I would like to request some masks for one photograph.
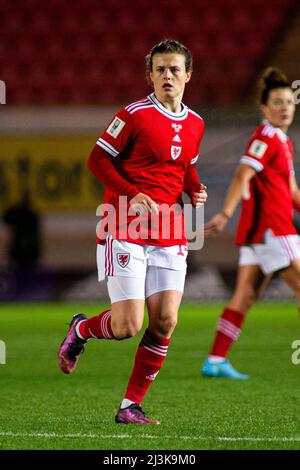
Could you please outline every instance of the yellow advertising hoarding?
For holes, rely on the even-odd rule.
[[[6,209],[19,201],[24,190],[29,192],[34,207],[42,212],[72,211],[89,210],[95,211],[98,204],[102,201],[103,193],[103,187],[89,171],[87,167],[88,156],[97,139],[96,135],[52,135],[46,136],[0,136],[0,210]]]

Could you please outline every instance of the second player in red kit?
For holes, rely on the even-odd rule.
[[[292,88],[284,74],[277,69],[267,68],[261,79],[260,98],[260,110],[264,119],[252,135],[230,186],[221,212],[215,215],[206,226],[206,236],[214,235],[223,230],[228,220],[233,214],[240,200],[242,199],[241,215],[237,231],[236,241],[240,248],[239,268],[236,286],[232,297],[220,316],[214,341],[210,352],[202,368],[203,375],[210,377],[226,377],[234,379],[248,379],[247,375],[239,373],[230,363],[227,358],[230,348],[237,339],[242,329],[245,318],[251,307],[257,300],[272,278],[273,273],[278,272],[282,278],[293,290],[300,306],[300,240],[293,223],[293,206],[300,206],[300,192],[296,182],[293,164],[293,148],[287,132],[293,120],[295,108]]]

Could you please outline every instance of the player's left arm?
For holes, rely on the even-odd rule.
[[[186,172],[184,180],[184,186],[183,190],[190,198],[193,206],[197,208],[204,204],[206,202],[208,195],[206,191],[207,187],[200,182],[197,170],[196,169],[196,164],[199,154],[192,158]],[[197,147],[199,150],[204,132],[204,122],[200,117],[200,123],[198,120],[199,128],[199,137]]]
[[[292,195],[294,209],[298,212],[300,212],[300,190],[299,188],[294,174],[291,174],[290,179],[290,187]]]
[[[189,195],[193,206],[197,208],[204,204],[206,201],[208,196],[206,190],[206,186],[200,183],[198,174],[196,168],[195,163],[189,166],[189,167],[185,175],[184,183],[184,187],[183,189],[185,193]]]

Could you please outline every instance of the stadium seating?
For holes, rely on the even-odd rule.
[[[157,4],[149,0],[140,0],[136,2],[123,2],[119,0],[78,0],[72,3],[67,0],[49,0],[45,3],[34,0],[16,0],[12,2],[0,0],[2,23],[0,47],[0,79],[6,81],[8,104],[66,104],[70,103],[103,104],[125,103],[143,96],[148,90],[145,78],[143,58],[153,44],[166,37],[174,37],[187,44],[193,52],[195,76],[189,86],[186,98],[194,105],[225,105],[240,102],[257,69],[268,56],[277,35],[282,32],[295,5],[295,0],[272,0],[272,7],[265,12],[265,0],[251,0],[244,2],[237,0],[191,0],[185,3],[180,0],[173,0],[172,5],[162,0],[158,9]]]

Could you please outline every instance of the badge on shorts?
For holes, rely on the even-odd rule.
[[[115,138],[117,137],[125,125],[125,122],[119,118],[117,117],[116,116],[106,131],[109,135]]]
[[[117,261],[119,265],[123,268],[124,268],[128,265],[130,258],[130,253],[117,253]]]
[[[181,153],[182,147],[177,146],[173,146],[172,144],[171,149],[171,155],[173,160],[177,159],[179,157]]]

